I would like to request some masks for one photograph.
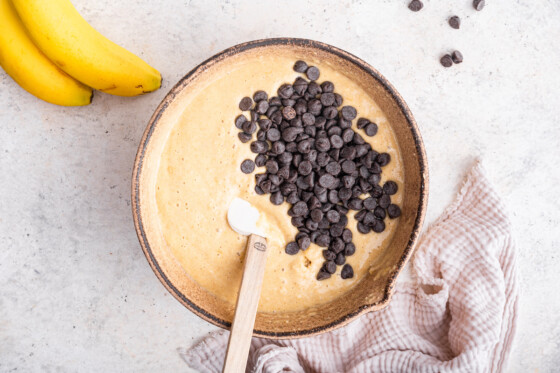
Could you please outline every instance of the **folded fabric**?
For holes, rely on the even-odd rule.
[[[253,339],[246,372],[434,372],[501,372],[505,370],[515,331],[517,307],[517,287],[514,246],[511,234],[511,227],[500,199],[490,184],[480,164],[476,164],[467,176],[456,200],[420,239],[413,262],[413,272],[416,276],[416,284],[399,283],[390,304],[385,309],[367,314],[342,328],[313,337],[289,340]],[[189,366],[201,372],[221,372],[228,339],[228,331],[217,331],[189,349],[178,349]]]

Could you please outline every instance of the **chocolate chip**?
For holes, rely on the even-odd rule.
[[[329,231],[331,236],[334,237],[339,237],[341,236],[344,229],[344,228],[345,227],[340,224],[334,224],[330,229]]]
[[[343,99],[341,95],[337,93],[335,93],[335,105],[338,107],[342,105],[343,101]]]
[[[299,61],[296,61],[293,67],[293,70],[300,73],[304,73],[308,68],[308,67],[307,63],[301,60],[297,60]]]
[[[370,195],[375,198],[378,198],[382,196],[383,194],[383,190],[381,186],[375,185],[370,192]]]
[[[255,141],[251,143],[250,148],[253,153],[264,154],[268,149],[268,145],[266,142],[262,141]]]
[[[365,210],[360,210],[359,212],[355,214],[354,218],[358,221],[363,221],[363,220],[368,212],[368,211],[364,209]]]
[[[286,198],[286,201],[291,204],[294,204],[298,202],[299,200],[299,196],[298,198],[297,192],[293,192],[289,194],[288,194]],[[285,195],[284,193],[281,194]]]
[[[255,112],[262,115],[266,113],[269,108],[269,103],[265,100],[260,100],[262,101],[258,101],[255,108]]]
[[[252,121],[246,121],[242,126],[243,132],[247,133],[248,134],[252,134],[256,131],[257,127],[256,123]]]
[[[379,206],[375,208],[374,213],[375,217],[377,217],[379,219],[384,219],[386,217],[386,213],[385,209]]]
[[[364,118],[359,118],[357,122],[357,127],[358,129],[362,129],[366,127],[370,122],[368,119]]]
[[[364,208],[368,210],[372,210],[376,208],[377,206],[377,200],[371,197],[367,197],[363,202]]]
[[[352,232],[348,229],[344,229],[341,237],[344,243],[350,243],[352,240],[352,236],[353,238]]]
[[[345,256],[350,256],[354,254],[356,249],[355,244],[351,242],[346,244],[344,252]]]
[[[239,140],[243,143],[246,143],[252,139],[252,135],[251,134],[243,133],[245,132],[240,132],[238,135]]]
[[[297,240],[298,245],[300,249],[300,250],[304,251],[308,249],[311,243],[310,237],[306,235],[301,237]]]
[[[323,106],[325,106],[329,107],[335,103],[335,97],[333,93],[323,93],[320,98],[320,101]]]
[[[335,261],[336,264],[338,265],[342,265],[346,262],[346,258],[344,254],[343,253],[339,253],[336,258]]]
[[[312,210],[311,209],[310,215],[312,220],[318,223],[319,222],[321,221],[323,217],[323,213],[320,209],[316,208]]]
[[[398,185],[393,181],[387,181],[383,186],[383,192],[388,195],[395,195],[398,190]]]
[[[319,236],[318,236],[316,240],[316,244],[319,246],[324,247],[328,247],[330,243],[330,236],[327,234],[323,234]],[[325,251],[322,252],[325,253]]]
[[[363,234],[365,234],[369,233],[371,229],[369,225],[367,225],[362,222],[358,222],[357,227],[358,231]]]
[[[261,90],[259,90],[254,93],[253,98],[254,101],[257,102],[268,99],[268,95],[265,91]]]
[[[253,103],[253,100],[249,97],[243,97],[239,103],[239,109],[243,111],[247,111],[248,110],[252,107]]]
[[[387,208],[387,212],[389,217],[392,219],[397,218],[401,215],[401,211],[400,207],[394,204],[390,204]]]
[[[331,210],[326,213],[327,221],[328,219],[331,223],[335,223],[339,222],[340,218],[340,214],[335,210]],[[336,192],[335,190],[334,192]]]
[[[344,142],[340,136],[335,134],[330,137],[330,142],[332,147],[336,149],[339,149],[343,147],[344,146]]]
[[[341,114],[342,118],[346,119],[346,120],[350,121],[356,118],[357,114],[357,112],[355,108],[351,106],[343,106],[341,110]]]
[[[297,243],[292,241],[287,244],[285,248],[285,252],[290,255],[296,255],[300,250],[300,249]]]
[[[292,217],[291,222],[292,225],[297,228],[303,227],[305,221],[303,217]]]
[[[279,205],[283,203],[284,201],[284,197],[279,191],[271,194],[270,199],[271,203],[272,203],[275,205]]]
[[[341,167],[343,172],[347,174],[351,174],[356,171],[356,166],[354,162],[349,160],[345,160],[347,161],[342,162]]]
[[[348,265],[350,264],[345,264],[342,269],[341,272],[341,278],[344,279],[348,279],[353,277],[354,276],[354,272],[352,266]]]
[[[423,3],[419,0],[413,0],[409,3],[408,7],[410,10],[416,12],[422,9],[423,7]]]
[[[332,260],[325,262],[324,267],[324,268],[328,273],[333,274],[336,272],[336,263],[333,261]],[[336,255],[335,258],[336,260]]]
[[[449,18],[448,22],[451,27],[455,29],[459,29],[460,27],[461,21],[459,17],[457,16],[453,16]]]
[[[314,66],[311,66],[306,70],[306,74],[307,78],[313,81],[318,79],[320,75],[320,72],[318,68]]]
[[[369,226],[371,226],[373,223],[375,219],[375,214],[371,212],[367,212],[362,221],[363,224]]]
[[[352,198],[348,203],[348,208],[358,211],[362,209],[363,207],[363,203],[361,199],[357,198]]]
[[[235,125],[238,129],[242,129],[242,125],[246,122],[247,122],[247,118],[242,114],[238,116],[237,116],[235,120]]]
[[[441,65],[447,68],[447,67],[451,67],[453,65],[453,61],[451,55],[447,54],[443,55],[440,60]]]
[[[371,137],[376,135],[378,131],[378,127],[377,124],[373,123],[369,123],[365,128],[365,134]]]
[[[248,159],[245,159],[241,164],[241,171],[246,174],[249,174],[253,172],[255,168],[255,164],[252,160]]]
[[[325,174],[321,176],[318,181],[319,185],[320,185],[326,188],[331,188],[335,182],[335,178],[331,175],[329,174]]]
[[[389,163],[391,158],[389,154],[387,153],[382,153],[378,155],[376,159],[376,163],[378,163],[381,167],[385,166]]]
[[[267,158],[264,154],[260,154],[256,156],[255,160],[255,164],[257,167],[261,167],[265,165]]]
[[[323,152],[325,152],[329,150],[330,148],[330,143],[329,139],[325,138],[320,138],[315,141],[315,147],[318,151]]]
[[[391,200],[389,195],[384,195],[380,197],[378,201],[378,204],[380,207],[385,209],[386,208],[390,205]]]
[[[278,164],[275,160],[269,159],[265,164],[266,169],[269,174],[275,174],[278,172],[279,168]]]
[[[336,238],[331,242],[329,250],[330,249],[332,251],[337,254],[343,251],[345,247],[345,245],[344,241],[340,238]]]
[[[303,133],[303,128],[299,127],[289,127],[282,131],[282,139],[287,142],[293,142],[296,138],[298,134]]]
[[[310,161],[303,161],[299,163],[298,168],[298,172],[302,175],[309,175],[312,171],[312,167],[313,167]]]
[[[463,62],[463,56],[461,52],[457,50],[452,53],[452,59],[455,64],[458,64]]]
[[[377,233],[380,233],[384,231],[385,229],[385,224],[382,220],[376,219],[373,224],[372,226],[372,230]]]
[[[350,189],[355,183],[355,177],[354,177],[351,175],[346,175],[342,177],[342,180],[344,187]]]
[[[317,275],[316,279],[320,281],[330,278],[331,276],[332,275],[327,272],[322,270],[320,270]]]
[[[473,0],[473,6],[475,10],[480,11],[484,8],[485,4],[485,0]]]
[[[311,150],[311,144],[312,144],[311,140],[307,139],[306,139],[299,142],[297,148],[298,151],[303,154],[308,154]]]

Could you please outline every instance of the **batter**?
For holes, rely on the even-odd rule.
[[[260,211],[259,228],[268,234],[269,253],[259,307],[259,312],[283,312],[299,310],[325,303],[350,291],[370,269],[380,254],[388,247],[400,219],[385,219],[386,229],[381,233],[360,234],[356,228],[355,211],[349,211],[347,228],[352,231],[357,252],[346,260],[354,269],[354,278],[341,280],[339,266],[336,274],[324,281],[316,281],[316,275],[324,261],[321,248],[312,243],[309,249],[294,256],[286,254],[284,250],[287,243],[293,240],[298,230],[291,225],[287,212],[290,206],[287,202],[277,207],[269,201],[269,195],[258,195],[254,192],[255,182],[254,174],[264,172],[264,167],[256,169],[253,174],[247,175],[241,172],[240,165],[244,159],[255,159],[248,143],[243,144],[236,138],[239,131],[234,125],[234,118],[241,113],[237,105],[243,96],[251,96],[256,90],[264,90],[273,97],[281,84],[294,81],[298,74],[291,69],[298,58],[266,54],[252,59],[237,62],[227,72],[209,81],[190,96],[190,101],[185,103],[184,113],[171,132],[160,161],[156,187],[158,213],[163,235],[170,249],[189,276],[214,295],[235,305],[242,272],[246,238],[234,232],[228,225],[226,217],[229,204],[236,196],[247,200]],[[402,161],[395,137],[384,114],[372,98],[355,82],[330,66],[306,57],[306,62],[319,68],[321,73],[318,83],[328,80],[335,84],[335,92],[342,95],[345,105],[352,105],[358,110],[358,118],[365,117],[379,125],[378,134],[371,138],[356,128],[356,119],[352,126],[376,151],[389,153],[392,161],[383,168],[380,185],[389,180],[396,181],[399,187],[397,194],[390,197],[393,203],[401,206],[404,186]]]

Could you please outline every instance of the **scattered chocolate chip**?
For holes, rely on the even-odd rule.
[[[450,67],[453,65],[453,61],[451,55],[447,54],[442,57],[441,56],[440,62],[442,66],[446,67]]]
[[[246,174],[249,174],[253,172],[255,168],[255,162],[249,159],[245,159],[241,164],[241,171]]]
[[[450,26],[454,29],[458,29],[460,28],[461,20],[458,16],[453,16],[449,18],[448,22]]]
[[[318,79],[320,75],[320,72],[318,68],[314,66],[312,66],[307,68],[306,73],[307,78],[313,81]]]
[[[341,277],[344,279],[348,279],[353,277],[354,276],[354,272],[352,267],[348,264],[345,264],[342,269],[341,272]]]
[[[480,11],[484,8],[485,4],[485,0],[473,0],[473,6],[475,10]]]
[[[263,154],[264,152],[265,154],[268,149],[268,145],[266,142],[262,141],[255,141],[251,143],[250,148],[253,153]]]
[[[408,8],[412,11],[416,12],[422,9],[423,7],[423,3],[419,0],[414,0],[409,3]]]
[[[457,50],[453,52],[451,56],[454,63],[457,64],[462,63],[463,61],[463,56],[461,52]]]
[[[316,242],[317,245],[323,247],[328,247],[328,246],[330,243],[330,236],[327,234],[321,234],[321,235],[317,237]]]

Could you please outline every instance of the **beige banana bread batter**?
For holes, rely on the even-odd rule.
[[[339,266],[336,274],[324,281],[316,281],[316,275],[324,261],[321,248],[312,243],[309,249],[294,256],[288,255],[283,251],[287,243],[294,240],[297,229],[291,225],[287,211],[290,204],[274,205],[269,201],[269,195],[258,195],[254,192],[255,182],[254,174],[264,172],[264,166],[248,176],[240,171],[240,164],[245,159],[255,159],[247,143],[242,145],[237,136],[239,131],[234,125],[234,119],[240,112],[237,104],[243,96],[251,96],[256,90],[264,90],[272,97],[282,83],[293,82],[298,75],[292,68],[298,56],[262,55],[258,58],[235,62],[227,72],[209,81],[190,96],[190,101],[185,104],[183,115],[170,134],[159,164],[156,197],[161,228],[167,244],[188,275],[216,296],[235,304],[241,277],[246,237],[238,235],[228,226],[226,215],[229,203],[235,196],[247,200],[261,212],[260,228],[268,233],[269,254],[259,307],[259,311],[267,312],[300,310],[329,301],[351,290],[375,262],[380,253],[387,248],[396,229],[399,219],[385,219],[386,228],[383,233],[360,234],[356,228],[355,211],[350,211],[348,227],[352,232],[357,252],[346,260],[354,269],[354,278],[345,280],[341,279]],[[336,71],[327,64],[307,59],[308,64],[318,66],[322,74],[317,82],[328,80],[334,83],[336,92],[342,95],[345,105],[352,105],[358,110],[358,118],[364,117],[379,124],[379,132],[373,137],[369,137],[353,123],[353,128],[379,152],[388,152],[391,156],[391,162],[383,168],[381,184],[388,180],[395,180],[399,187],[397,194],[392,196],[393,203],[400,204],[402,200],[404,175],[398,145],[385,116],[373,99],[355,82],[346,77],[343,71]]]

